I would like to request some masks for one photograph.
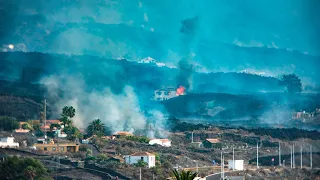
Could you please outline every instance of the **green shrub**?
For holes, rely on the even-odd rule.
[[[148,165],[148,163],[143,161],[144,160],[139,160],[138,162],[133,165],[136,167],[147,167]]]
[[[127,140],[143,143],[149,143],[150,139],[145,136],[128,136],[124,138]]]

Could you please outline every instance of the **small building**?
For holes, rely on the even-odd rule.
[[[113,137],[118,138],[123,138],[129,136],[133,136],[133,134],[129,132],[121,131],[119,132],[117,132],[112,135]]]
[[[151,139],[149,142],[150,145],[155,145],[156,144],[166,147],[171,147],[171,141],[167,139]]]
[[[234,170],[243,170],[244,168],[244,160],[234,160],[234,163],[233,160],[228,160],[228,167],[229,169],[233,169],[234,166]]]
[[[79,150],[79,145],[75,143],[62,143],[54,144],[56,143],[52,143],[48,144],[34,144],[34,147],[37,149],[49,152],[72,152],[70,153],[78,152]]]
[[[157,101],[162,101],[167,100],[173,98],[177,96],[176,93],[176,88],[161,88],[163,89],[156,90],[154,93],[154,100]]]
[[[206,148],[216,148],[220,149],[222,148],[222,144],[221,144],[219,139],[206,139],[206,140],[202,142],[203,146]]]
[[[4,137],[6,138],[1,138],[0,141],[0,147],[3,148],[9,147],[10,148],[17,148],[19,147],[19,143],[15,142],[14,141],[14,137]]]
[[[125,156],[125,162],[128,164],[135,164],[139,162],[139,161],[143,161],[147,163],[148,164],[148,168],[154,167],[155,165],[155,155],[151,153],[147,152],[136,152],[136,153],[129,155]]]
[[[59,137],[60,138],[66,138],[67,136],[68,135],[60,130],[56,130],[55,133],[55,135]]]

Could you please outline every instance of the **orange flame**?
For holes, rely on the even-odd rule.
[[[176,94],[177,96],[182,95],[185,93],[185,87],[181,86],[178,88],[177,87]]]

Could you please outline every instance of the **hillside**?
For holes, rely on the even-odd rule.
[[[268,126],[273,127],[277,125],[281,125],[287,127],[293,127],[319,129],[319,126],[308,126],[304,127],[303,123],[291,121],[293,111],[302,111],[313,112],[318,107],[320,107],[319,94],[303,94],[292,97],[282,93],[264,93],[236,95],[217,93],[204,93],[202,94],[189,94],[177,97],[163,102],[164,105],[169,114],[176,117],[185,119],[187,122],[196,119],[198,120],[194,122],[210,123],[253,127],[260,126]]]
[[[132,62],[125,60],[118,60],[106,59],[93,56],[70,56],[50,54],[36,53],[10,52],[5,53],[1,52],[0,55],[1,66],[0,77],[10,80],[18,80],[23,83],[55,83],[53,82],[45,82],[44,78],[52,76],[62,76],[79,77],[90,86],[89,90],[93,88],[100,90],[109,87],[116,92],[120,92],[124,85],[130,85],[137,89],[137,92],[144,91],[151,95],[155,89],[165,86],[179,86],[182,82],[177,77],[179,73],[179,69],[173,69],[165,67],[160,67]],[[192,91],[201,93],[206,92],[235,93],[248,93],[266,91],[281,91],[284,89],[278,86],[278,80],[274,78],[242,73],[212,73],[208,74],[192,72]],[[68,69],[64,67],[73,67]],[[64,87],[58,87],[64,89]]]
[[[42,105],[28,98],[24,98],[12,96],[4,95],[0,95],[0,116],[9,116],[17,118],[18,121],[25,121],[31,119],[38,119],[40,114],[40,113],[43,109]]]

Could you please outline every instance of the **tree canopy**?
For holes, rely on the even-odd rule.
[[[74,108],[71,106],[65,106],[62,110],[61,116],[60,120],[63,122],[64,126],[72,124],[72,122],[71,117],[72,119],[75,115],[75,111],[76,112]]]
[[[103,122],[99,119],[96,119],[91,122],[89,124],[87,128],[87,132],[89,136],[96,135],[104,135],[106,132],[106,127]]]
[[[32,179],[36,179],[42,177],[46,174],[47,170],[44,166],[40,161],[33,158],[19,158],[15,156],[13,157],[6,157],[4,161],[0,163],[0,179],[16,180],[19,179],[23,180]]]
[[[11,131],[15,129],[19,128],[19,124],[16,119],[17,118],[5,116],[0,116],[0,130],[9,131]]]
[[[195,172],[190,171],[186,171],[182,170],[183,171],[179,172],[175,169],[171,171],[173,172],[172,173],[171,177],[176,180],[192,180],[196,177],[197,177],[198,174]]]
[[[302,85],[301,80],[297,75],[293,74],[288,74],[286,75],[282,75],[281,80],[280,78],[279,84],[286,87],[287,91],[287,92],[292,93],[301,93],[302,91]]]
[[[75,109],[71,106],[65,106],[62,110],[62,116],[65,116],[69,118],[73,118],[75,115]]]

